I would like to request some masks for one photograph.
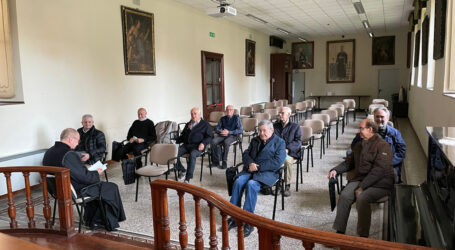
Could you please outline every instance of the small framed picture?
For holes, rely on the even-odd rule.
[[[292,43],[293,68],[294,69],[310,69],[314,68],[314,43],[313,41],[311,42],[302,42]]]
[[[255,43],[257,42],[247,39],[246,38],[245,53],[245,68],[246,76],[255,76]]]

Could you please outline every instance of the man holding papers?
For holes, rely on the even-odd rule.
[[[81,160],[80,154],[72,150],[78,145],[80,137],[78,132],[71,128],[64,129],[60,136],[60,141],[55,142],[55,145],[50,148],[45,154],[43,160],[43,165],[50,166],[64,167],[70,169],[71,183],[79,197],[81,189],[94,184],[101,183],[101,196],[107,220],[107,224],[103,226],[109,231],[114,230],[119,226],[118,222],[126,219],[117,185],[115,183],[101,182],[99,175],[103,173],[102,167],[96,169],[96,171],[89,171]],[[100,208],[98,202],[90,202],[87,206],[84,218],[86,224],[95,229],[99,225],[101,226],[104,222],[101,216]],[[87,190],[87,194],[91,196],[98,196],[100,191],[99,186],[95,185]]]

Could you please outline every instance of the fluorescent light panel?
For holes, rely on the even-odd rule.
[[[370,27],[369,22],[367,20],[363,20],[365,21],[362,21],[363,26],[364,24],[365,29],[369,29]]]
[[[277,28],[277,30],[283,33],[288,35],[289,33],[290,35],[290,32],[280,28]]]
[[[258,22],[265,24],[269,23],[268,22],[262,19],[250,14],[246,14],[246,16]]]
[[[355,11],[359,14],[364,14],[365,12],[365,11],[361,2],[354,2],[353,4],[355,9],[357,10]]]
[[[306,42],[307,40],[303,38],[299,37],[298,38],[299,40],[303,42]]]
[[[368,34],[372,39],[374,35],[372,32],[369,32]]]

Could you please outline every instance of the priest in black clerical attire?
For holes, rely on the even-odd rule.
[[[80,196],[81,189],[93,184],[100,183],[100,176],[104,171],[100,168],[95,171],[89,171],[82,161],[80,153],[73,150],[78,144],[80,137],[79,133],[75,130],[71,128],[63,130],[60,136],[60,141],[55,142],[55,145],[46,151],[43,160],[43,165],[50,166],[64,167],[70,169],[70,175],[71,183],[75,190],[78,196]],[[104,221],[98,202],[91,202],[87,203],[86,211],[84,217],[86,224],[92,228],[103,225],[107,231],[112,231],[119,227],[118,222],[126,219],[120,195],[116,184],[108,182],[101,182],[101,197],[106,217],[106,224],[104,226]],[[96,185],[87,189],[86,194],[90,196],[99,196],[100,189]]]
[[[127,138],[128,142],[124,147],[123,152],[124,158],[127,158],[125,154],[132,152],[135,157],[141,155],[141,151],[145,149],[152,143],[156,141],[156,135],[155,126],[152,120],[148,119],[146,110],[143,108],[138,108],[138,120],[135,120],[131,126],[128,132]],[[140,158],[137,159],[137,164],[136,168],[140,168],[142,166],[142,162]]]

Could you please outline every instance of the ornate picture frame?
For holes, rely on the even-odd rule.
[[[313,69],[314,67],[314,42],[312,41],[310,42],[300,42],[292,43],[293,69]]]
[[[372,65],[394,65],[395,63],[395,36],[383,36],[381,37],[373,37],[372,42]]]
[[[155,53],[154,30],[154,17],[153,13],[149,13],[135,9],[129,8],[125,6],[121,6],[122,25],[125,73],[126,74],[156,75]]]
[[[350,83],[355,82],[355,39],[351,39],[347,40],[327,41],[327,52],[326,69],[327,83]]]
[[[247,39],[245,41],[245,72],[246,76],[255,76],[255,43],[257,42]]]

